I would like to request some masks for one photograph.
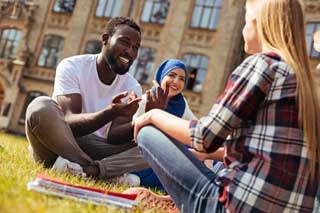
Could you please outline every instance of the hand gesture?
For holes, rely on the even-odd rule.
[[[224,147],[220,147],[219,149],[215,151],[210,153],[206,153],[200,152],[192,148],[187,149],[193,154],[201,161],[207,160],[207,159],[219,161],[223,161],[224,155],[225,152]]]
[[[146,99],[145,112],[149,111],[149,110],[157,108],[162,110],[166,108],[168,103],[169,86],[166,86],[165,91],[161,88],[157,81],[154,80],[152,81],[156,89],[154,93],[152,90],[147,90],[146,93]]]
[[[128,96],[128,92],[123,92],[118,94],[112,98],[112,108],[118,115],[132,117],[137,110],[139,106],[139,102],[141,99],[142,98],[138,98],[136,94],[132,91],[128,98],[128,101],[129,102],[125,103],[120,100]]]
[[[138,98],[138,97],[134,91],[132,91],[128,97],[128,100],[129,102],[134,100]]]
[[[187,149],[197,158],[199,159],[197,160],[203,161],[207,159],[208,159],[208,154],[206,153],[200,152],[192,148]]]

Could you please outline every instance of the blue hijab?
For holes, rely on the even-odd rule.
[[[161,86],[161,82],[166,75],[171,71],[176,68],[180,68],[185,71],[187,77],[187,70],[186,66],[182,61],[175,59],[169,59],[164,61],[163,61],[158,68],[155,75],[155,79]],[[171,97],[165,110],[167,112],[176,116],[181,117],[183,116],[185,109],[186,104],[183,95],[180,93],[175,96]],[[155,90],[155,88],[152,89]]]

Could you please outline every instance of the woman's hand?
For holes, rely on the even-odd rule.
[[[200,152],[195,150],[196,149],[190,148],[188,149],[198,160],[203,161],[207,159],[209,158],[207,157],[209,157],[207,153]]]
[[[152,109],[160,109],[164,110],[167,107],[168,101],[169,87],[167,86],[164,91],[157,82],[158,81],[153,80],[152,83],[154,84],[155,90],[156,91],[152,91],[152,89],[146,91],[146,99],[145,112],[147,112],[151,110]]]
[[[214,152],[210,153],[208,153],[200,152],[192,148],[187,149],[193,154],[201,161],[207,160],[207,159],[219,161],[223,161],[224,154],[224,150],[225,151],[223,147],[220,148]]]
[[[133,121],[134,129],[134,139],[135,143],[138,143],[137,139],[137,135],[140,129],[146,125],[151,124],[152,122],[151,117],[154,110],[152,110],[145,113],[139,117],[135,120]]]

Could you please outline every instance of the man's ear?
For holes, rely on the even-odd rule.
[[[109,39],[109,35],[106,33],[105,32],[102,36],[102,41],[103,45],[107,45]]]

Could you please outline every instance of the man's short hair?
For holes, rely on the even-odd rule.
[[[115,33],[116,29],[119,25],[126,25],[132,28],[138,32],[141,33],[140,27],[138,25],[135,21],[130,18],[126,17],[115,17],[111,19],[110,19],[105,29],[105,32],[108,33],[109,36],[111,36]]]

